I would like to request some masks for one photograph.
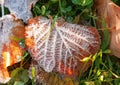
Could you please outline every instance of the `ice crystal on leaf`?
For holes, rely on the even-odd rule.
[[[13,26],[12,20],[13,22],[12,16],[6,15],[8,16],[5,16],[1,18],[0,19],[0,83],[5,83],[9,81],[10,79],[9,74],[6,67],[5,66],[7,65],[4,65],[3,57],[2,56],[2,52],[3,46],[6,42],[7,45],[9,41],[9,36],[11,33],[11,31],[10,31]]]
[[[96,29],[92,27],[88,27],[75,24],[73,24],[66,22],[62,19],[60,18],[55,22],[54,26],[51,31],[52,24],[53,25],[51,20],[43,17],[37,17],[33,19],[31,19],[29,20],[28,25],[26,28],[26,44],[33,57],[45,71],[49,72],[54,71],[56,71],[60,73],[71,75],[75,73],[77,69],[76,69],[77,67],[79,71],[80,70],[82,65],[81,64],[81,59],[82,59],[91,55],[91,54],[95,54],[98,51],[100,43],[100,37]]]
[[[15,20],[15,17],[11,15],[6,15],[1,18],[0,19],[0,83],[5,83],[9,81],[10,77],[8,72],[7,67],[16,63],[20,61],[21,60],[22,52],[23,51],[18,44],[19,42],[14,40],[14,39],[11,38],[13,37],[20,38],[24,38],[24,35],[21,35],[21,33],[24,33],[24,25],[22,21],[20,20]]]
[[[11,29],[12,29],[14,25],[13,21],[13,17],[10,15],[5,15],[7,16],[2,16],[4,17],[0,18],[0,43],[1,41],[0,46],[0,53],[2,53],[1,50],[2,52],[2,47],[4,43],[8,43],[10,39],[9,40],[9,35],[11,35]],[[1,58],[1,54],[0,56]]]
[[[28,19],[32,17],[32,14],[30,10],[31,10],[32,4],[34,4],[38,1],[36,0],[5,0],[5,6],[9,8],[10,12],[16,16],[17,18],[22,19],[23,19],[24,22],[27,22]]]

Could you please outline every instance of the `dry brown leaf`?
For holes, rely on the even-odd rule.
[[[0,83],[5,83],[10,79],[9,74],[7,70],[7,67],[16,63],[20,61],[21,59],[22,54],[24,50],[25,49],[20,48],[19,43],[19,41],[15,40],[12,38],[10,37],[23,38],[24,38],[24,30],[25,31],[23,22],[20,20],[15,20],[15,18],[11,15],[5,15],[7,16],[2,16],[4,17],[0,18]],[[21,35],[22,33],[23,35]]]
[[[116,57],[120,58],[120,7],[114,4],[115,3],[110,3],[109,8],[110,11],[108,11],[108,26],[113,29],[110,30],[111,34],[110,48],[111,50],[113,55],[118,56]]]
[[[102,18],[106,18],[107,27],[111,29],[109,30],[110,32],[111,37],[110,44],[110,48],[112,52],[112,54],[119,58],[120,58],[120,7],[113,3],[112,1],[108,0],[95,0],[95,6],[97,10],[97,16],[99,16],[101,21],[104,19]],[[97,24],[101,27],[102,25],[102,23]]]
[[[81,62],[82,59],[86,57],[88,57],[92,54],[94,54],[98,51],[100,44],[100,38],[99,34],[96,29],[92,27],[88,27],[75,24],[73,24],[66,22],[62,19],[60,18],[56,21],[54,25],[53,25],[51,20],[44,17],[35,17],[37,18],[30,19],[26,28],[26,44],[28,47],[28,49],[32,55],[33,59],[34,59],[38,62],[40,67],[42,67],[45,71],[49,72],[56,71],[54,72],[59,72],[60,74],[64,74],[67,76],[76,76],[78,75],[80,71],[85,71],[89,66],[90,64],[90,62],[84,63],[86,62]],[[82,69],[83,67],[83,70]]]

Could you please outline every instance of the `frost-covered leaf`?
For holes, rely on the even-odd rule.
[[[38,0],[5,0],[5,6],[9,8],[10,12],[16,16],[17,18],[22,19],[23,19],[24,22],[27,22],[28,19],[32,17],[32,14],[30,10],[31,10],[32,5],[36,3]]]
[[[22,21],[20,20],[15,20],[15,18],[14,17],[10,15],[5,15],[7,16],[2,16],[4,17],[0,18],[0,83],[5,83],[10,79],[9,74],[7,70],[7,67],[16,63],[20,61],[21,59],[22,54],[22,50],[19,45],[19,42],[15,40],[14,40],[10,37],[16,36],[14,37],[24,38],[24,35],[21,35],[21,33],[24,33],[24,26]]]
[[[15,18],[11,15],[7,15],[3,17],[0,19],[0,43],[1,41],[0,46],[0,58],[3,58],[6,67],[13,64],[14,63],[18,62],[22,55],[22,50],[19,45],[19,41],[14,40],[12,37],[16,37],[17,39],[17,37],[21,39],[24,38],[24,37],[25,36],[20,34],[24,33],[24,25],[22,21],[20,20],[15,20]]]
[[[33,19],[31,19],[29,20],[28,25],[26,28],[26,44],[33,57],[45,71],[49,72],[53,71],[57,71],[57,72],[70,75],[77,75],[81,69],[84,65],[82,62],[79,61],[85,57],[87,57],[91,55],[91,54],[95,54],[98,51],[100,43],[100,37],[96,29],[92,27],[88,27],[75,24],[73,24],[66,22],[61,18],[59,18],[54,24],[54,28],[51,20],[43,17],[37,17]],[[86,67],[90,64],[86,63],[85,65]],[[52,26],[52,31],[51,29]]]

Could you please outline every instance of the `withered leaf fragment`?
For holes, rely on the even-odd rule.
[[[101,21],[104,19],[102,18],[105,18],[107,26],[108,29],[109,27],[109,30],[111,38],[109,47],[112,53],[112,55],[114,55],[119,58],[120,58],[120,7],[115,4],[110,0],[95,0],[95,6],[97,10],[97,16],[99,16]],[[101,24],[103,23],[99,23],[98,25],[103,26]]]
[[[19,43],[19,39],[23,39],[24,38],[24,33],[25,31],[23,22],[20,20],[15,20],[15,17],[11,15],[6,15],[1,18],[0,19],[0,83],[6,83],[10,78],[9,74],[7,70],[7,67],[16,63],[20,61],[21,59],[22,54],[24,50],[23,48],[20,48]],[[23,35],[21,35],[22,33]]]

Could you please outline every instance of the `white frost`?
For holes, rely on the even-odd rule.
[[[16,16],[14,17],[16,17],[23,20],[25,22],[27,22],[28,19],[32,17],[31,8],[33,3],[34,4],[39,0],[5,0],[5,6],[9,8],[10,12]]]

